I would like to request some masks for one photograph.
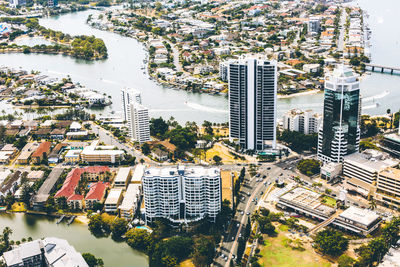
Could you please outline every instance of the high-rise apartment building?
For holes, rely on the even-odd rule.
[[[311,34],[317,34],[319,32],[320,28],[320,19],[317,17],[311,17],[308,22],[307,29],[308,27],[308,33]]]
[[[130,104],[137,103],[141,104],[142,103],[141,99],[141,95],[140,91],[135,90],[130,88],[121,89],[122,97],[123,118],[123,119],[129,123],[130,114],[131,114],[129,110],[130,110]]]
[[[122,92],[123,118],[127,123],[129,131],[129,135],[132,139],[141,143],[152,140],[150,138],[150,121],[149,116],[148,109],[142,105],[141,96],[140,92],[132,89],[123,89]]]
[[[130,129],[130,134],[132,137],[132,139],[140,143],[143,143],[151,140],[150,135],[150,125],[148,108],[147,108],[142,105],[138,103],[134,103],[136,104],[130,104],[131,118],[132,121]]]
[[[342,162],[344,156],[359,151],[360,131],[360,113],[361,107],[359,79],[351,69],[343,65],[336,68],[331,74],[326,77],[325,82],[325,89],[322,127],[320,127],[318,139],[318,158],[325,162]]]
[[[253,58],[247,58],[229,62],[228,72],[229,86],[229,110],[230,138],[239,141],[240,146],[245,149],[260,151],[269,147],[276,148],[276,113],[277,91],[277,66],[275,61],[266,61]]]
[[[307,135],[310,134],[318,133],[319,128],[322,122],[322,116],[319,114],[310,110],[303,111],[298,109],[292,109],[286,113],[283,117],[283,128],[286,130],[295,131],[300,132]]]
[[[176,167],[152,168],[146,169],[142,178],[145,207],[145,212],[146,222],[151,222],[156,218],[166,218],[174,222],[187,222],[199,220],[206,217],[215,222],[217,214],[221,211],[221,180],[220,169],[216,168],[174,166]]]

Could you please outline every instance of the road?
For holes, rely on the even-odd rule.
[[[345,26],[347,17],[347,13],[345,9],[343,8],[342,7],[341,12],[342,12],[339,24],[340,31],[338,39],[338,51],[339,51],[343,52],[344,48],[345,40],[344,42],[345,34]]]
[[[145,160],[146,163],[154,163],[152,160],[145,156],[139,151],[138,151],[131,147],[126,144],[122,143],[117,139],[108,131],[106,130],[94,123],[91,123],[92,130],[91,131],[97,134],[98,134],[100,142],[105,142],[103,143],[113,145],[122,150],[124,150],[129,154],[135,157],[137,161],[140,161],[141,159]]]
[[[260,176],[249,179],[250,176],[247,173],[244,183],[241,188],[240,196],[241,200],[238,205],[236,213],[230,223],[229,232],[223,236],[223,241],[216,259],[213,264],[213,266],[224,266],[228,267],[231,260],[234,259],[237,252],[238,240],[246,227],[248,217],[253,213],[257,206],[257,201],[261,198],[269,183],[272,183],[281,173],[282,169],[271,164],[264,164],[258,168],[258,172]],[[227,257],[227,260],[220,257],[221,253]],[[257,182],[258,179],[262,179],[262,181]]]

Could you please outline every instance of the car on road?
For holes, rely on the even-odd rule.
[[[240,223],[237,223],[237,227],[241,226],[240,225]]]
[[[267,170],[270,170],[271,168],[272,167],[267,167]]]
[[[263,175],[264,180],[266,177],[266,175]]]
[[[250,192],[247,192],[247,195],[250,196]]]
[[[241,211],[241,215],[244,215],[244,211]]]
[[[250,212],[247,212],[246,215],[250,215]]]

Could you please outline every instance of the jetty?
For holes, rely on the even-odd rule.
[[[56,224],[58,224],[62,222],[65,217],[65,215],[62,215],[56,222]]]

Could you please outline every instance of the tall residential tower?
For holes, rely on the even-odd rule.
[[[122,94],[123,118],[127,123],[129,131],[129,136],[134,140],[140,143],[150,141],[150,130],[148,109],[141,104],[141,96],[140,92],[133,89],[123,89]]]
[[[359,151],[360,131],[360,112],[361,108],[360,91],[360,86],[358,78],[349,67],[342,65],[336,68],[331,74],[326,77],[325,84],[325,89],[323,115],[323,122],[319,132],[318,141],[318,159],[327,162],[342,162],[344,156]]]
[[[253,58],[247,58],[229,62],[228,70],[229,88],[229,110],[230,138],[239,141],[240,146],[245,149],[260,151],[269,147],[276,148],[276,113],[277,91],[277,67],[276,62],[260,60]]]

